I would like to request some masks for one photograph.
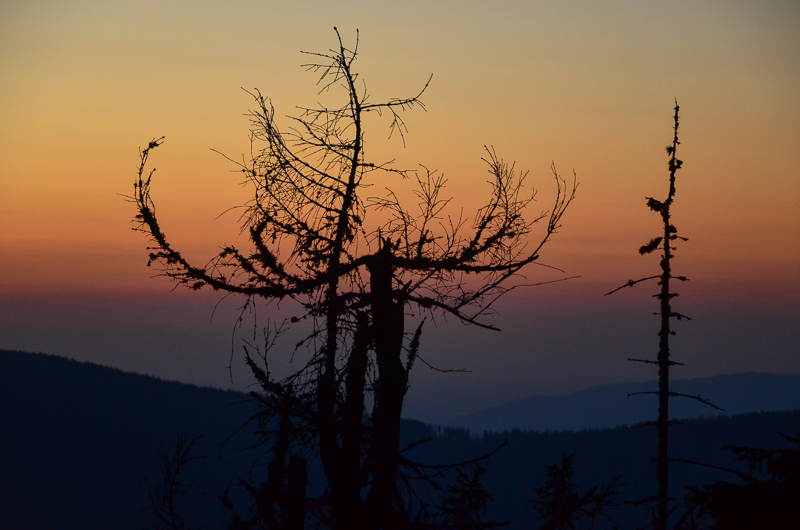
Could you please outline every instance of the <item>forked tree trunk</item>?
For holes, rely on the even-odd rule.
[[[378,374],[375,391],[375,406],[372,418],[371,450],[368,459],[372,474],[372,484],[367,500],[368,528],[388,530],[399,528],[405,519],[402,506],[396,504],[399,457],[400,423],[403,401],[407,388],[408,374],[401,360],[404,332],[403,302],[394,300],[392,256],[391,243],[384,241],[381,249],[374,257],[369,267],[370,275],[372,320],[374,345]]]

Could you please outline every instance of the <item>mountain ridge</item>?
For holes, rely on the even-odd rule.
[[[509,430],[513,429],[543,431],[578,430],[639,424],[654,419],[656,407],[656,395],[629,395],[657,391],[657,381],[635,383],[622,383],[593,386],[565,396],[545,396],[537,395],[516,399],[471,413],[442,418],[434,423],[455,427],[466,428],[474,432]],[[671,390],[684,394],[702,397],[721,407],[721,411],[687,398],[675,398],[671,400],[670,419],[686,419],[758,412],[800,410],[800,374],[780,374],[756,372],[745,372],[701,378],[671,381]]]

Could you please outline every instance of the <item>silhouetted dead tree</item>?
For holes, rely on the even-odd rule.
[[[306,515],[317,507],[307,499],[307,460],[303,455],[303,447],[308,445],[315,435],[308,429],[309,421],[297,421],[312,410],[306,397],[297,392],[293,382],[276,382],[256,363],[245,346],[246,361],[263,391],[250,393],[257,412],[250,418],[250,422],[255,423],[259,439],[254,449],[268,452],[263,456],[269,459],[265,481],[259,483],[252,480],[239,479],[239,484],[247,490],[251,501],[250,513],[243,515],[238,513],[227,489],[221,498],[223,505],[230,515],[229,530],[303,530],[306,526]]]
[[[155,518],[154,530],[187,530],[191,528],[186,522],[185,517],[178,508],[178,499],[193,493],[192,482],[187,480],[184,474],[192,468],[192,462],[201,458],[192,454],[195,447],[199,443],[200,436],[190,440],[184,434],[180,434],[173,448],[166,448],[159,445],[156,449],[161,465],[161,475],[158,481],[152,482],[145,477],[145,484],[150,505],[149,510]]]
[[[524,177],[487,147],[486,156],[492,189],[488,201],[472,221],[446,216],[445,179],[433,171],[397,169],[389,162],[368,160],[365,151],[364,117],[371,113],[390,117],[390,134],[407,132],[401,112],[423,106],[421,98],[430,80],[416,96],[373,103],[353,67],[359,48],[346,49],[337,31],[338,47],[326,53],[310,53],[307,69],[318,74],[321,91],[342,89],[345,94],[342,106],[303,108],[288,130],[279,130],[271,101],[255,91],[256,108],[251,114],[251,159],[238,165],[255,192],[242,219],[253,249],[246,251],[227,245],[207,265],[192,265],[170,243],[159,224],[151,194],[153,171],[145,171],[149,155],[164,139],[154,140],[144,149],[132,199],[137,209],[138,228],[152,240],[149,264],[156,263],[167,277],[194,290],[205,286],[245,296],[247,301],[293,299],[304,309],[304,318],[315,324],[307,341],[313,356],[303,368],[281,382],[273,382],[266,367],[257,377],[272,404],[288,388],[302,405],[291,412],[293,428],[313,432],[313,452],[318,450],[328,484],[321,521],[332,528],[398,529],[414,517],[398,486],[401,463],[399,443],[401,413],[410,371],[418,355],[423,317],[409,334],[405,322],[409,307],[419,315],[445,313],[466,323],[495,329],[483,319],[496,299],[516,286],[509,281],[538,260],[540,251],[555,232],[576,191],[576,181],[569,185],[551,168],[558,188],[552,209],[528,220],[523,215],[534,196],[523,191]],[[408,210],[391,190],[384,198],[364,198],[367,187],[395,175],[416,183],[417,204]],[[534,225],[541,221],[544,225],[538,240],[532,239]],[[371,412],[365,408],[369,394],[375,399]],[[364,221],[371,215],[380,219],[368,227]]]
[[[658,250],[663,251],[660,262],[661,274],[630,281],[606,294],[609,295],[626,287],[631,287],[641,282],[657,280],[661,290],[653,296],[658,299],[660,304],[660,312],[659,349],[656,360],[646,359],[628,359],[632,361],[658,365],[658,391],[634,393],[629,396],[645,394],[654,394],[658,396],[658,416],[655,423],[658,439],[657,455],[655,459],[657,470],[658,487],[654,525],[655,530],[666,530],[670,511],[668,505],[668,475],[669,467],[668,434],[670,424],[669,415],[669,399],[673,397],[684,397],[696,400],[717,409],[722,410],[711,402],[698,396],[681,394],[670,390],[669,381],[671,366],[683,364],[671,360],[669,338],[676,333],[671,328],[671,319],[691,320],[685,315],[672,310],[671,300],[679,295],[671,291],[670,282],[673,279],[680,281],[689,281],[685,276],[676,276],[672,274],[671,261],[675,248],[672,243],[678,240],[689,241],[678,235],[677,228],[672,224],[670,209],[674,201],[676,190],[676,173],[682,166],[682,161],[676,158],[678,141],[679,118],[679,107],[676,100],[674,111],[674,134],[672,143],[666,149],[669,159],[669,187],[666,199],[662,201],[650,197],[646,197],[648,208],[661,216],[663,227],[663,234],[654,238],[638,250],[642,256]]]

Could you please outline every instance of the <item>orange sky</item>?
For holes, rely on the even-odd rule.
[[[693,279],[691,297],[706,304],[750,303],[762,306],[797,307],[800,287],[800,4],[791,1],[735,2],[398,2],[391,4],[360,2],[147,2],[36,0],[4,3],[0,17],[0,289],[0,296],[93,294],[115,296],[169,291],[170,285],[145,267],[145,239],[131,230],[132,207],[120,196],[131,192],[140,146],[162,134],[168,141],[152,156],[159,175],[153,192],[166,233],[191,256],[204,260],[236,234],[236,215],[216,216],[249,198],[229,164],[209,147],[236,158],[248,150],[246,113],[253,101],[240,88],[257,88],[271,97],[280,116],[317,100],[314,75],[303,71],[300,50],[323,51],[335,44],[334,24],[351,45],[357,27],[362,35],[358,70],[375,100],[415,94],[432,72],[434,80],[423,99],[429,111],[408,114],[407,146],[385,139],[388,123],[377,123],[368,133],[369,148],[410,167],[422,163],[447,175],[457,203],[476,208],[484,188],[483,145],[494,145],[498,153],[529,173],[544,209],[554,192],[548,169],[552,160],[565,176],[574,168],[580,181],[579,195],[543,260],[582,278],[568,285],[515,295],[513,302],[521,308],[539,303],[603,306],[602,292],[630,278],[653,274],[657,259],[640,258],[635,250],[658,231],[658,218],[644,207],[644,197],[665,195],[673,98],[681,104],[681,170],[674,212],[675,223],[691,241],[680,248],[675,268]]]
[[[360,28],[362,57],[357,66],[375,99],[412,94],[434,73],[434,80],[424,99],[429,111],[410,114],[407,148],[396,141],[384,146],[385,123],[369,131],[373,146],[410,165],[422,163],[445,173],[459,202],[477,206],[486,172],[479,158],[486,143],[530,173],[545,206],[553,190],[547,169],[552,159],[565,175],[576,169],[582,188],[548,260],[591,282],[613,282],[652,268],[634,250],[651,236],[659,220],[644,208],[643,196],[664,193],[673,97],[682,105],[681,157],[684,161],[675,209],[676,224],[691,238],[678,263],[693,277],[725,285],[776,282],[797,289],[800,273],[800,9],[794,2],[722,3],[669,2],[660,7],[636,2],[567,2],[557,7],[533,2],[425,2],[377,7],[367,3],[293,4],[292,8],[264,2],[199,3],[195,2],[16,2],[5,6],[0,27],[2,76],[0,83],[1,273],[3,290],[86,291],[162,289],[143,268],[143,239],[129,230],[132,210],[118,195],[130,192],[139,147],[154,136],[167,135],[167,144],[154,156],[160,179],[154,192],[168,231],[202,258],[235,230],[234,215],[215,221],[217,214],[247,198],[226,161],[209,150],[210,146],[235,157],[248,149],[246,112],[252,103],[240,87],[257,87],[272,97],[280,115],[316,100],[314,76],[301,70],[301,50],[323,50],[334,44],[333,24],[349,42]]]

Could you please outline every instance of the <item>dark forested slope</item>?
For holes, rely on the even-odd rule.
[[[157,477],[158,460],[154,448],[158,443],[168,447],[182,431],[191,438],[204,433],[197,451],[207,456],[198,465],[198,492],[219,482],[218,491],[235,477],[219,459],[221,443],[246,420],[247,405],[235,405],[244,398],[241,394],[165,381],[150,377],[47,355],[0,351],[0,473],[4,487],[0,500],[3,528],[148,528],[147,520],[139,513],[148,506],[142,476]],[[247,460],[235,448],[245,445],[244,440],[232,440],[221,454],[241,467]],[[203,502],[192,508],[201,510],[200,518],[208,518],[220,511],[216,503]]]
[[[0,526],[14,529],[69,528],[118,529],[151,527],[142,511],[147,505],[142,476],[158,477],[155,444],[171,445],[181,431],[191,437],[203,434],[197,453],[206,457],[196,462],[193,474],[197,496],[183,504],[195,523],[209,523],[208,528],[219,528],[221,508],[215,496],[248,472],[252,454],[243,448],[253,441],[246,429],[222,445],[245,421],[250,410],[242,394],[182,384],[46,355],[0,351],[0,479],[4,484],[0,502]],[[416,447],[409,455],[425,463],[443,463],[467,459],[492,450],[508,439],[508,446],[483,464],[488,470],[483,481],[496,498],[490,513],[497,519],[514,521],[512,528],[531,528],[534,521],[525,501],[542,482],[546,465],[557,463],[562,453],[576,453],[576,483],[586,486],[622,475],[631,497],[654,491],[654,474],[649,460],[655,452],[655,434],[651,428],[623,428],[574,432],[541,433],[516,431],[471,436],[466,430],[433,428],[416,421],[404,422],[406,441],[434,435],[434,441]],[[731,465],[730,455],[718,448],[725,444],[773,447],[781,443],[775,431],[794,433],[800,430],[800,412],[782,412],[693,420],[672,429],[672,455],[677,458],[690,458],[718,465]],[[673,464],[673,493],[680,495],[684,485],[709,481],[719,476],[719,472],[682,464]]]

